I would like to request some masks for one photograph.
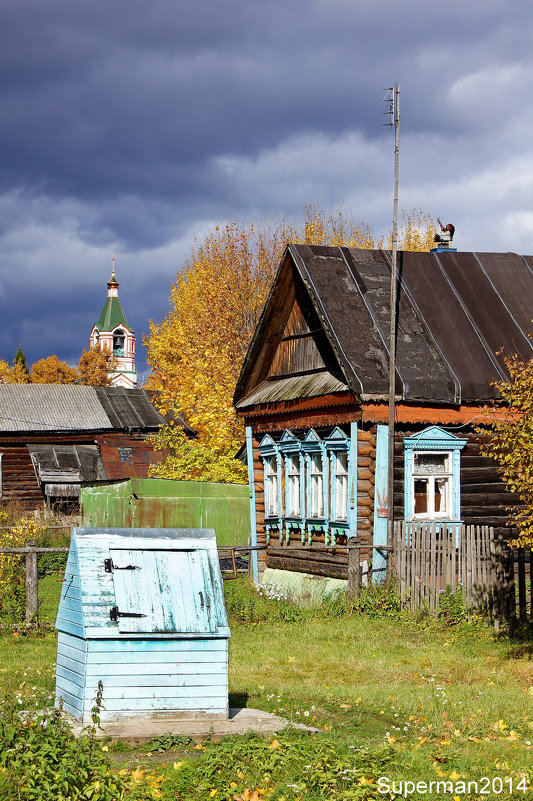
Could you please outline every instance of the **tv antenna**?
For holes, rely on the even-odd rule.
[[[396,322],[397,286],[398,206],[399,151],[400,137],[400,85],[396,85],[387,89],[384,101],[389,107],[385,113],[388,117],[388,122],[383,124],[394,128],[395,136],[394,159],[394,184],[391,271],[390,290],[389,364],[388,419],[388,457],[387,490],[388,501],[387,506],[387,544],[389,548],[393,545],[394,525],[394,455],[395,433],[395,387],[396,365]]]

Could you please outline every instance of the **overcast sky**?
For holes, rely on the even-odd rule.
[[[11,361],[20,342],[29,363],[53,353],[75,365],[106,297],[112,254],[116,255],[121,302],[139,341],[149,318],[159,321],[168,310],[168,289],[194,238],[219,221],[300,214],[305,204],[334,205],[381,231],[391,228],[394,134],[383,125],[383,87],[401,84],[400,206],[423,209],[456,225],[455,245],[461,250],[533,252],[533,64],[533,4],[524,0],[449,0],[445,4],[418,0],[120,0],[3,0],[0,12],[0,300],[2,317],[0,355]]]

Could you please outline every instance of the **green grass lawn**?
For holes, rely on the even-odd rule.
[[[409,792],[408,798],[484,798],[482,783],[464,794],[459,783],[487,778],[489,795],[512,797],[533,797],[532,790],[515,789],[524,775],[530,789],[533,785],[533,642],[497,639],[479,625],[463,625],[447,628],[436,621],[417,622],[409,617],[377,619],[348,613],[334,618],[312,610],[299,613],[292,622],[284,622],[270,601],[254,624],[232,621],[230,647],[230,705],[245,705],[279,713],[292,721],[317,727],[319,734],[307,734],[293,729],[264,740],[256,735],[194,744],[174,743],[175,748],[155,758],[148,746],[131,750],[127,744],[110,746],[110,752],[120,752],[120,768],[134,771],[137,798],[179,798],[252,799],[311,799],[392,798],[392,781],[453,781],[453,792]],[[54,689],[55,635],[51,632],[38,636],[4,634],[0,639],[0,684],[7,695],[38,707]],[[50,581],[44,588],[43,607],[51,617],[59,583]],[[388,777],[380,787],[390,792],[378,793],[378,777]]]

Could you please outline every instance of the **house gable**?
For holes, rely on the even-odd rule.
[[[237,405],[271,402],[299,397],[311,397],[336,392],[348,391],[348,384],[332,343],[332,337],[328,327],[321,318],[306,283],[295,266],[292,252],[288,249],[282,262],[247,356],[246,363],[249,369],[243,370],[236,389],[234,400]]]

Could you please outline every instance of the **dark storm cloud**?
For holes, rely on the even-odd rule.
[[[446,51],[458,48],[462,38],[468,38],[471,58],[479,66],[490,20],[505,20],[503,3],[484,4],[483,18],[467,4],[447,3],[446,16],[434,3],[404,3],[399,15],[397,3],[260,3],[234,2],[182,3],[120,1],[112,3],[18,3],[6,13],[1,61],[3,80],[3,119],[0,138],[7,163],[2,175],[2,186],[35,186],[51,194],[95,198],[141,192],[150,197],[188,197],[193,203],[205,195],[207,186],[216,199],[225,189],[210,180],[209,161],[216,152],[251,156],[303,130],[333,133],[355,128],[374,133],[378,116],[375,99],[382,83],[401,73],[407,78],[426,49],[438,51],[443,37]],[[429,130],[447,125],[434,114],[438,87],[436,72],[427,63],[417,78],[420,94],[407,100],[407,108],[429,108],[426,124]],[[444,19],[453,17],[448,45]],[[462,67],[448,63],[448,76]],[[486,56],[494,59],[494,43]]]
[[[393,136],[383,123],[382,88],[398,80],[402,88],[401,202],[443,215],[454,213],[462,246],[527,250],[533,229],[529,207],[533,182],[530,110],[524,100],[532,89],[530,44],[533,10],[525,1],[451,0],[445,5],[419,0],[376,0],[372,4],[345,0],[194,1],[118,0],[74,3],[70,0],[3,0],[0,31],[0,302],[4,323],[0,338],[0,354],[10,358],[21,341],[30,361],[53,352],[75,364],[104,301],[111,254],[116,252],[121,301],[140,338],[149,318],[160,319],[168,307],[168,287],[194,239],[219,220],[298,213],[305,203],[332,203],[383,230],[390,226]]]

